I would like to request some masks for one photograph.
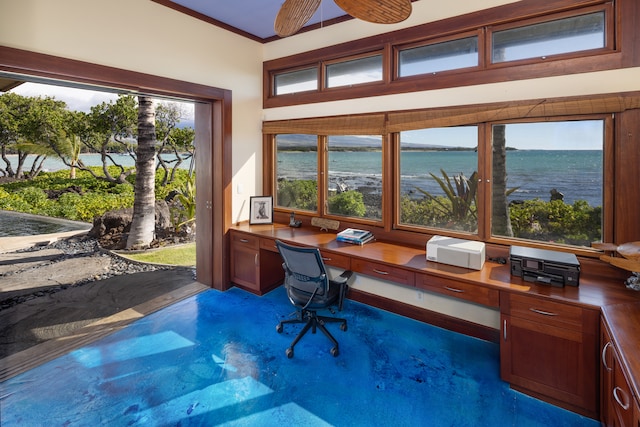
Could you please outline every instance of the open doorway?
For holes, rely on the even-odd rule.
[[[198,231],[196,235],[196,279],[202,283],[224,291],[229,287],[228,274],[228,255],[227,232],[230,225],[230,216],[227,212],[231,202],[230,184],[231,178],[231,93],[227,90],[139,73],[4,47],[0,47],[0,75],[5,79],[13,79],[17,81],[48,81],[63,85],[96,87],[134,94],[143,94],[156,97],[188,100],[195,103],[194,114],[195,142],[198,152],[196,159],[196,215],[198,223]]]

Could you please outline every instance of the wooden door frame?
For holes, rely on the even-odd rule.
[[[201,173],[198,181],[210,183],[210,200],[204,197],[208,192],[198,192],[196,198],[197,213],[207,216],[210,221],[204,221],[208,225],[198,229],[199,235],[197,242],[197,280],[218,290],[225,290],[229,288],[229,228],[231,224],[232,134],[232,123],[231,110],[232,100],[231,91],[223,89],[141,73],[8,47],[0,46],[0,72],[13,74],[26,79],[45,79],[60,83],[93,85],[99,87],[121,89],[129,92],[184,99],[207,105],[210,120],[205,120],[208,133],[200,132],[200,141],[210,141],[211,167],[197,172],[205,172],[206,176]]]

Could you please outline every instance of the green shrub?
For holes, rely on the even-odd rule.
[[[315,180],[281,180],[278,182],[277,195],[277,206],[282,207],[287,207],[312,211],[317,211],[317,184]]]
[[[329,197],[328,201],[329,211],[333,214],[357,217],[363,217],[367,211],[363,201],[363,194],[354,190],[349,190]]]

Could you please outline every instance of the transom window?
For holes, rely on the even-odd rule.
[[[552,55],[583,51],[605,47],[606,43],[605,20],[604,10],[592,13],[560,19],[494,32],[492,36],[492,48],[491,55],[493,63],[503,62],[531,58],[545,58]]]
[[[478,37],[475,36],[416,47],[401,49],[398,54],[398,77],[404,77],[422,74],[433,73],[444,71],[478,66]]]
[[[333,63],[326,65],[326,78],[325,87],[332,88],[342,86],[347,86],[383,80],[382,54],[339,62]]]
[[[318,76],[317,67],[281,73],[274,75],[274,95],[280,95],[317,90],[318,88]]]

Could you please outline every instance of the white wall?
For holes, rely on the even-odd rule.
[[[0,45],[135,71],[231,90],[233,98],[233,161],[234,187],[233,218],[238,216],[243,197],[235,197],[236,181],[243,182],[244,195],[254,194],[261,188],[262,142],[261,138],[262,72],[263,45],[147,0],[0,0]]]

